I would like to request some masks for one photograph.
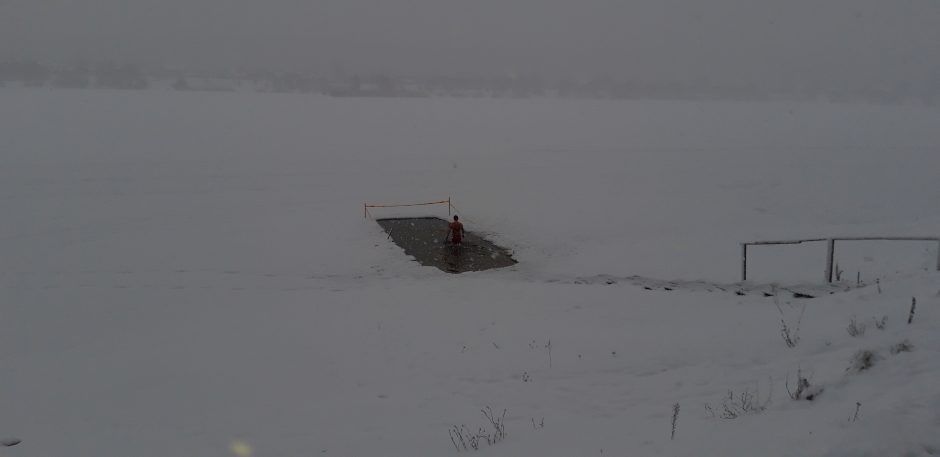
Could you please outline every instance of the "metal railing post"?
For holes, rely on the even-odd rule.
[[[742,243],[742,261],[741,278],[742,282],[747,280],[747,249],[748,243]]]
[[[938,241],[938,247],[937,266],[937,270],[940,271],[940,241]]]

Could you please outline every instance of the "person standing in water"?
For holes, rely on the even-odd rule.
[[[453,222],[449,223],[447,231],[445,235],[445,244],[448,238],[450,238],[451,245],[456,249],[462,246],[462,242],[465,232],[463,225],[459,220],[459,216],[455,215],[453,217]]]

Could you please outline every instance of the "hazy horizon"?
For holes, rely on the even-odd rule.
[[[556,0],[479,0],[471,3],[442,0],[315,0],[270,0],[263,3],[245,0],[165,0],[161,2],[120,0],[42,0],[0,0],[0,58],[35,58],[61,61],[80,60],[93,61],[110,60],[168,67],[213,68],[271,68],[325,73],[360,72],[465,75],[498,74],[537,74],[550,77],[598,76],[677,79],[712,79],[738,82],[810,78],[822,81],[861,79],[868,81],[940,80],[940,3],[925,1],[838,0],[822,3],[800,0],[791,2],[719,0],[706,3],[680,0],[619,2],[595,0],[576,2]]]

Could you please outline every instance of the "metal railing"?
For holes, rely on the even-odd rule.
[[[761,241],[748,242],[742,243],[742,258],[741,281],[747,281],[747,258],[748,246],[759,245],[777,245],[800,244],[810,242],[827,242],[827,259],[825,275],[827,283],[833,282],[833,267],[836,241],[934,241],[938,242],[938,249],[936,270],[940,271],[940,237],[893,237],[880,236],[876,237],[848,237],[816,238],[791,240]]]

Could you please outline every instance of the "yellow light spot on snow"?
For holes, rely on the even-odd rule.
[[[253,452],[252,447],[247,443],[243,441],[234,441],[230,446],[231,451],[238,457],[251,457]]]

